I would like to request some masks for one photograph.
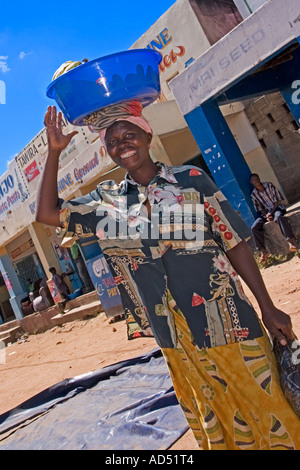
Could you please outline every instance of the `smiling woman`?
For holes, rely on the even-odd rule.
[[[157,167],[151,158],[149,152],[149,148],[152,138],[152,134],[146,133],[143,129],[130,122],[120,120],[116,122],[107,129],[105,141],[109,155],[116,164],[127,170],[135,182],[146,187],[157,174]]]
[[[299,420],[282,394],[269,338],[243,290],[238,276],[242,277],[257,299],[265,326],[283,345],[294,336],[290,317],[275,307],[266,289],[255,261],[245,241],[252,234],[211,179],[200,168],[189,166],[169,167],[162,163],[152,161],[149,152],[152,136],[152,132],[141,115],[119,114],[112,119],[110,115],[104,127],[95,115],[94,122],[113,161],[127,171],[125,179],[119,184],[113,181],[105,181],[88,195],[67,202],[58,198],[56,181],[59,155],[72,138],[72,134],[63,135],[60,115],[54,107],[48,109],[45,118],[49,144],[49,151],[38,196],[37,220],[49,225],[59,225],[63,244],[71,243],[80,235],[87,233],[96,235],[108,265],[118,285],[124,309],[131,308],[142,329],[149,324],[166,360],[178,400],[201,448],[215,450],[300,449]]]

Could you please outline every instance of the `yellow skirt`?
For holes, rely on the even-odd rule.
[[[177,335],[177,349],[166,348],[162,350],[168,366],[176,395],[200,448],[206,450],[300,450],[300,421],[284,397],[279,382],[276,363],[267,334],[257,339],[202,350],[193,344],[193,339],[184,317],[180,311],[176,311],[169,305],[174,318]]]

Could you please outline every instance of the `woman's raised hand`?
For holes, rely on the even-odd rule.
[[[47,134],[48,140],[49,150],[52,150],[61,152],[70,142],[73,137],[79,132],[73,131],[66,135],[63,134],[62,129],[62,113],[60,112],[57,114],[56,106],[49,106],[45,115],[44,123],[47,130]]]

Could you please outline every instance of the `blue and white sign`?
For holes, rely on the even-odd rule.
[[[102,306],[106,313],[112,308],[122,305],[120,293],[105,259],[102,254],[85,262],[90,276],[96,290],[99,296]]]
[[[273,0],[267,2],[241,23],[233,30],[200,56],[186,69],[170,81],[170,86],[182,114],[186,115],[210,99],[214,98],[245,77],[256,68],[260,67],[264,62],[269,60],[277,54],[279,50],[296,40],[300,35],[300,5],[294,0],[285,0],[283,8],[282,0]]]
[[[28,191],[21,174],[19,170],[15,161],[9,163],[8,169],[0,178],[0,220],[2,220],[28,198]]]
[[[299,75],[299,79],[293,81],[290,86],[280,90],[282,95],[285,100],[299,127],[300,127],[300,77]]]

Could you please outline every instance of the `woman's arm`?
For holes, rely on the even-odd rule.
[[[269,295],[256,262],[246,242],[241,242],[226,253],[227,256],[235,270],[248,286],[254,295],[260,307],[262,316],[262,321],[271,334],[275,336],[279,340],[282,345],[286,345],[286,339],[294,339],[295,336],[292,330],[292,323],[289,316],[275,307]]]
[[[45,115],[44,123],[47,130],[48,144],[48,154],[45,166],[38,189],[36,220],[47,225],[59,226],[59,210],[57,182],[57,178],[59,162],[59,157],[63,149],[69,144],[71,140],[77,133],[77,131],[73,131],[67,135],[63,135],[62,130],[62,115],[60,111],[57,115],[55,106],[51,107],[49,106]]]

